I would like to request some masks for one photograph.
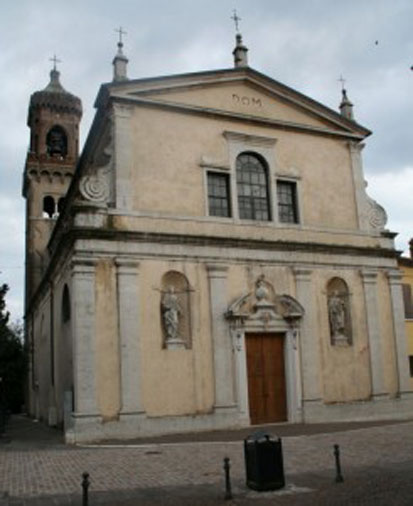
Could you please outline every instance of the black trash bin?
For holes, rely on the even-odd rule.
[[[246,482],[248,487],[254,490],[260,491],[275,490],[285,487],[284,469],[283,464],[282,443],[280,438],[275,439],[270,435],[261,431],[248,436],[244,441],[244,451],[246,474]]]

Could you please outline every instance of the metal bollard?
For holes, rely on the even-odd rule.
[[[340,452],[339,445],[335,443],[334,448],[334,453],[336,468],[336,475],[335,482],[339,483],[344,481],[341,471],[340,456]]]
[[[225,494],[224,499],[226,500],[230,500],[233,498],[232,493],[231,487],[230,472],[230,459],[227,457],[224,458],[224,462],[225,482]]]
[[[87,506],[89,505],[88,498],[88,490],[90,483],[89,477],[89,473],[85,472],[82,475],[82,483],[81,483],[83,491],[82,500],[82,506]]]

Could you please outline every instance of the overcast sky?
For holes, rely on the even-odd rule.
[[[112,79],[112,60],[116,49],[117,35],[113,29],[122,26],[127,32],[124,49],[129,59],[128,74],[133,78],[233,67],[232,52],[234,45],[234,25],[231,17],[234,6],[241,18],[240,30],[249,49],[249,63],[251,67],[337,110],[341,93],[340,74],[345,77],[349,97],[354,104],[356,120],[374,132],[367,140],[363,155],[369,194],[385,208],[389,216],[388,229],[399,233],[396,243],[398,249],[406,251],[408,239],[413,236],[413,72],[409,69],[413,64],[413,0],[210,0],[206,1],[186,0],[70,0],[16,0],[3,3],[0,21],[0,176],[0,283],[9,283],[8,307],[14,319],[21,318],[23,309],[24,242],[24,200],[21,195],[21,183],[30,132],[26,125],[30,94],[47,86],[52,64],[49,60],[55,53],[60,60],[61,82],[66,89],[82,99],[84,112],[81,127],[81,137],[83,143],[94,113],[93,104],[99,85]]]

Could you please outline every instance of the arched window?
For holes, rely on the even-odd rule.
[[[237,188],[238,198],[239,218],[246,219],[264,221],[268,221],[271,219],[269,205],[268,176],[267,168],[261,158],[252,153],[244,153],[239,155],[236,161]]]
[[[49,131],[47,135],[46,141],[47,147],[47,153],[51,156],[63,157],[64,158],[67,154],[67,136],[65,132],[62,127],[57,125],[52,127]]]
[[[55,201],[53,197],[49,195],[43,198],[43,217],[46,218],[51,218],[54,216],[55,212]]]
[[[71,316],[70,297],[68,287],[69,286],[65,285],[63,290],[62,303],[62,322],[64,323],[68,323],[66,322],[70,321]]]

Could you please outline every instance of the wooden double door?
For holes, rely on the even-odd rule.
[[[284,334],[274,333],[257,334],[249,333],[246,336],[247,366],[249,407],[251,424],[259,424],[286,421],[287,417],[286,388],[284,355]]]

